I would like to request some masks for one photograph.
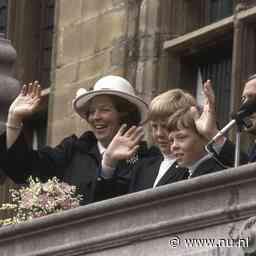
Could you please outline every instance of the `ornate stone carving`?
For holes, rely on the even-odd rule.
[[[0,135],[5,129],[5,124],[7,117],[9,107],[11,103],[19,92],[20,86],[19,82],[13,77],[13,66],[17,55],[15,50],[10,43],[10,41],[4,38],[2,33],[0,35]],[[5,176],[0,169],[0,185],[5,181]]]
[[[0,33],[0,132],[2,132],[5,128],[5,124],[9,107],[11,103],[17,95],[19,91],[20,87],[20,85],[18,81],[14,78],[13,77],[13,66],[17,55],[15,50],[10,43],[10,41],[4,38],[2,33],[1,35]]]
[[[254,254],[256,251],[256,216],[249,218],[244,224],[241,229],[239,235],[239,239],[248,239],[248,247],[243,247],[243,250],[246,254],[250,255],[254,255]]]

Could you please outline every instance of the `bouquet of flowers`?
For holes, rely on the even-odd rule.
[[[41,183],[38,178],[33,179],[31,176],[28,180],[28,186],[23,186],[18,189],[10,189],[12,204],[3,204],[0,210],[11,211],[12,217],[4,220],[0,220],[0,224],[5,225],[16,224],[53,213],[59,212],[73,208],[78,207],[82,199],[82,196],[76,193],[76,187],[60,181],[55,177],[49,180],[45,183]]]

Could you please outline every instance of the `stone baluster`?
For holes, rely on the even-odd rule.
[[[7,119],[8,111],[10,105],[17,95],[20,89],[20,84],[13,76],[13,67],[17,56],[16,51],[11,44],[9,40],[5,39],[3,34],[0,34],[0,135],[5,129],[5,124]],[[4,186],[0,186],[0,203],[4,201],[7,197],[6,186],[9,187],[6,183]],[[3,184],[5,180],[5,176],[0,169],[0,184]]]
[[[10,43],[10,41],[4,38],[2,33],[1,35],[0,33],[0,132],[3,132],[5,128],[5,124],[7,117],[9,107],[11,103],[17,95],[20,89],[20,85],[18,81],[14,78],[13,77],[13,66],[17,55],[15,50]]]

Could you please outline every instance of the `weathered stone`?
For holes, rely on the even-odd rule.
[[[81,29],[81,35],[82,39],[81,48],[82,48],[81,53],[81,57],[91,56],[96,53],[111,47],[114,42],[122,40],[125,33],[126,20],[125,17],[125,12],[126,11],[122,10],[107,13],[96,18],[83,23]]]
[[[141,6],[140,20],[139,29],[141,35],[145,35],[155,33],[159,33],[160,31],[159,16],[160,4],[160,0],[143,0]]]
[[[70,84],[77,81],[77,75],[78,63],[74,63],[74,64],[67,65],[56,69],[55,74],[55,87],[54,85],[55,90],[58,90],[59,86],[61,88],[62,86],[66,84]]]
[[[75,124],[72,118],[68,117],[65,117],[61,120],[55,120],[55,121],[51,123],[50,127],[49,127],[51,131],[48,135],[48,143],[53,146],[57,145],[58,144],[62,141],[64,137],[67,137],[73,134],[74,134],[75,126]]]
[[[62,87],[62,89],[57,91],[55,91],[54,96],[55,96],[53,101],[52,103],[52,107],[53,109],[50,115],[51,115],[52,119],[53,120],[57,122],[69,117],[73,111],[72,108],[72,100],[75,96],[75,93],[72,93],[67,90],[68,87]]]
[[[140,54],[140,61],[144,61],[150,59],[158,57],[160,57],[160,35],[158,34],[154,34],[150,36],[145,36],[140,39],[140,50],[139,48]]]
[[[157,79],[156,75],[158,71],[158,59],[156,59],[158,58],[152,59],[145,62],[139,62],[137,67],[136,82],[136,87],[139,93],[144,96],[144,98],[150,101],[152,98],[152,96],[156,94],[158,88],[157,87],[156,79]]]
[[[62,0],[60,5],[59,6],[59,13],[58,11],[59,18],[59,22],[57,25],[61,27],[68,26],[69,26],[81,20],[82,16],[82,6],[84,1],[80,0]]]
[[[106,73],[111,65],[111,62],[110,51],[105,51],[101,53],[92,57],[82,60],[81,61],[79,64],[78,75],[79,80],[82,80],[86,78],[95,77],[100,76],[98,75]]]
[[[16,59],[16,53],[15,49],[11,45],[9,40],[6,40],[0,33],[0,135],[5,131],[9,107],[12,102],[18,94],[20,89],[20,84],[17,80],[13,78],[13,66]],[[0,186],[0,203],[8,198],[8,189],[10,186],[10,182],[6,181],[6,177],[0,168],[0,184],[3,184],[5,181],[5,186]],[[4,216],[0,213],[0,218]]]
[[[0,115],[0,133],[2,133],[5,128],[5,124],[7,117],[9,107],[12,102],[17,95],[20,89],[20,85],[18,81],[12,77],[13,75],[13,68],[14,62],[16,58],[16,52],[8,40],[4,39],[1,34],[0,37],[0,110],[1,108]]]
[[[59,63],[60,62],[61,65],[66,65],[74,62],[78,62],[80,58],[81,50],[81,34],[82,30],[81,29],[81,25],[78,24],[67,28],[63,30],[61,34],[59,39],[61,43],[59,46],[62,49],[59,49],[59,56],[56,57],[58,58],[62,58],[57,62]]]
[[[113,0],[102,0],[86,1],[87,0],[83,1],[83,15],[84,19],[88,19],[97,17],[98,15],[102,13],[110,12],[112,11],[114,6],[113,4]]]
[[[238,236],[241,227],[246,219],[256,214],[255,168],[256,163],[235,168],[163,186],[92,204],[49,216],[36,219],[19,225],[0,228],[0,237],[1,255],[6,256],[62,255],[102,255],[106,256],[129,255],[141,256],[146,255],[151,256],[156,255],[171,256],[244,256],[243,249],[237,244],[232,244]],[[61,124],[58,129],[66,129]]]

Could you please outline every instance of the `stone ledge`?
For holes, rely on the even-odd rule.
[[[218,236],[216,228],[229,223],[238,223],[256,214],[256,192],[255,188],[256,174],[256,163],[239,167],[177,183],[139,192],[77,208],[60,214],[55,214],[15,226],[4,227],[0,229],[0,243],[2,255],[81,255],[81,253],[90,253],[97,252],[97,256],[106,249],[111,252],[110,248],[121,249],[131,244],[138,246],[155,239],[166,239],[167,236],[207,230],[206,234],[210,236]],[[229,234],[224,232],[222,236],[227,238]],[[179,255],[177,250],[174,255]]]

